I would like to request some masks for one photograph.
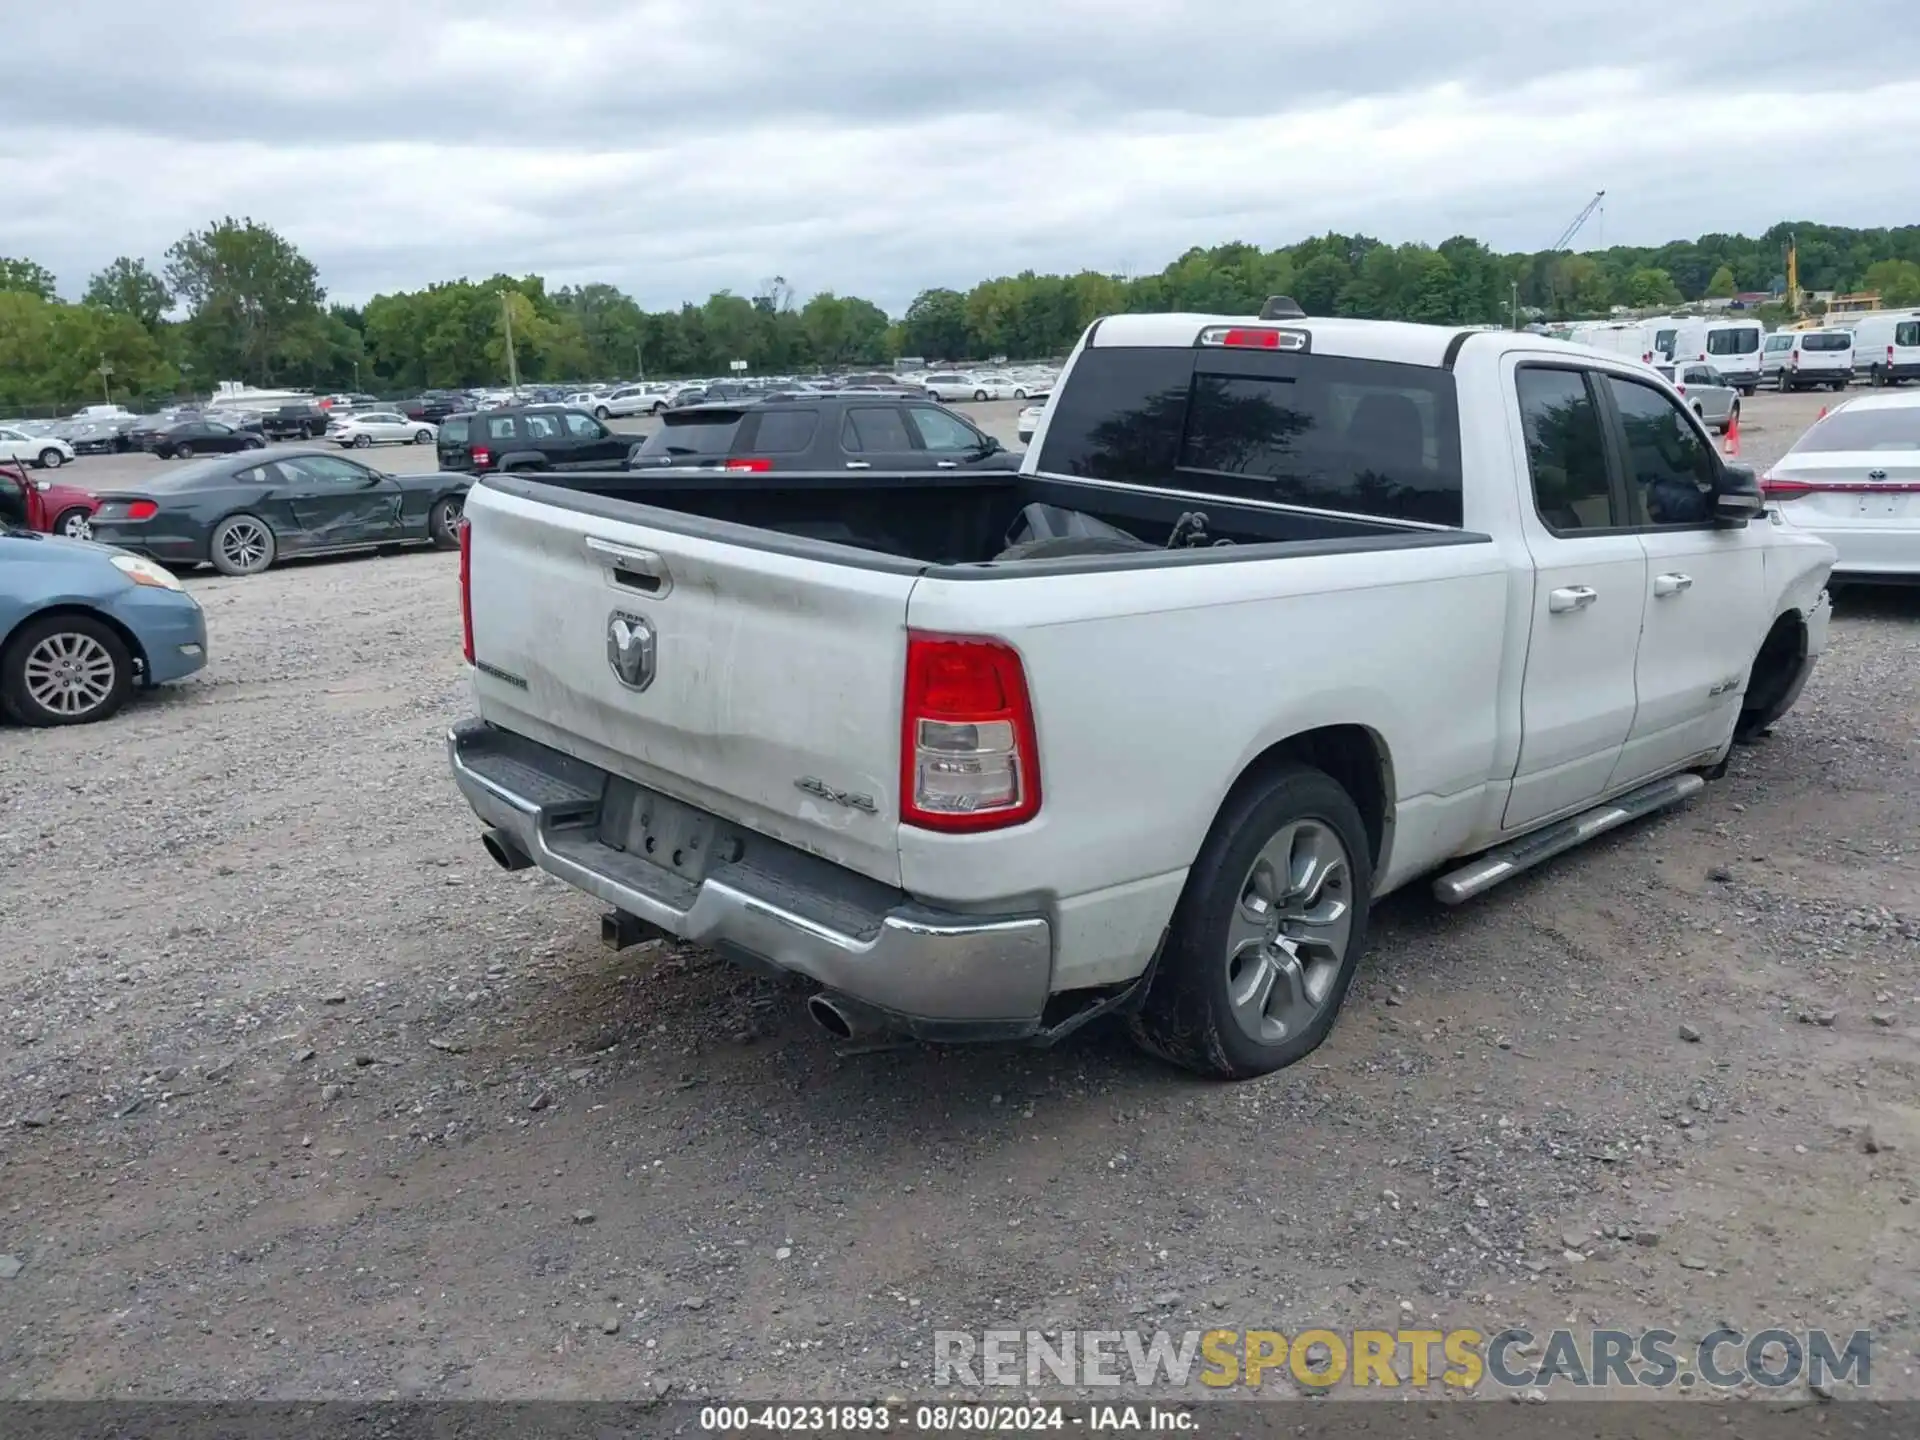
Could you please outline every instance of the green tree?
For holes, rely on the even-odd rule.
[[[969,358],[969,330],[965,296],[951,289],[936,288],[920,292],[909,306],[903,321],[902,344],[911,352],[929,359],[950,362]]]
[[[1869,265],[1863,273],[1862,285],[1865,290],[1879,293],[1885,306],[1889,308],[1906,308],[1920,306],[1920,263],[1902,259],[1884,259]]]
[[[55,278],[51,272],[31,259],[17,259],[0,256],[0,292],[15,292],[33,295],[43,300],[52,301],[57,299]]]
[[[149,330],[155,330],[173,303],[173,296],[162,279],[152,271],[143,259],[121,256],[91,278],[85,297],[85,303],[132,316]]]
[[[1737,292],[1737,283],[1731,266],[1722,263],[1713,273],[1707,285],[1705,293],[1708,298],[1723,299],[1732,299]]]
[[[1624,303],[1635,308],[1654,308],[1678,304],[1683,298],[1672,277],[1666,270],[1654,267],[1642,267],[1634,271],[1627,277],[1624,288]]]
[[[1306,261],[1298,270],[1293,285],[1293,296],[1308,315],[1335,315],[1342,294],[1353,279],[1351,264],[1339,255],[1321,253]]]
[[[188,343],[195,356],[195,373],[207,380],[232,378],[269,382],[277,366],[311,359],[318,332],[319,309],[325,295],[313,263],[269,226],[228,217],[175,243],[167,252],[166,282],[188,309]]]

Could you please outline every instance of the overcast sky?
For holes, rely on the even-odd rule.
[[[782,274],[802,297],[822,288],[868,296],[897,314],[918,290],[1022,270],[1155,271],[1188,246],[1239,239],[1272,246],[1331,228],[1433,243],[1464,231],[1505,250],[1546,247],[1598,188],[1609,194],[1582,247],[1761,229],[1783,217],[1879,226],[1920,221],[1920,74],[1911,51],[1917,0],[1744,0],[1736,5],[1610,0],[1312,0],[595,0],[548,6],[480,0],[10,0],[4,24],[12,100],[0,109],[0,251],[49,266],[70,299],[117,253],[159,261],[180,233],[228,212],[273,224],[316,262],[332,298],[347,301],[463,275],[540,272],[553,284],[605,279],[655,309]]]

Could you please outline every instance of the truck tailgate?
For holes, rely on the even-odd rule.
[[[568,505],[569,491],[547,504],[481,484],[467,497],[475,695],[481,718],[889,884],[899,884],[896,816],[907,601],[918,576],[906,568],[865,568],[670,531]]]

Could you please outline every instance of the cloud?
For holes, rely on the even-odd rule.
[[[493,0],[417,0],[403,8],[354,0],[207,0],[184,7],[82,0],[37,9],[16,24],[12,47],[56,103],[13,114],[0,137],[0,253],[30,255],[56,271],[66,294],[120,252],[156,259],[185,230],[228,212],[273,224],[315,259],[333,296],[349,300],[463,274],[539,271],[555,283],[610,280],[656,308],[781,273],[799,289],[866,294],[897,313],[919,288],[1023,270],[1155,270],[1188,246],[1240,239],[1275,245],[1330,228],[1434,242],[1464,231],[1504,249],[1545,246],[1598,187],[1609,190],[1604,216],[1581,240],[1650,243],[1707,231],[1756,230],[1790,215],[1848,224],[1895,224],[1920,210],[1920,181],[1900,139],[1920,129],[1920,86],[1897,55],[1911,0],[1861,0],[1849,6],[1848,51],[1799,43],[1826,26],[1817,0],[1755,0],[1732,26],[1711,6],[1483,0],[1469,10],[1372,0],[1324,6],[1268,0],[973,0],[965,7],[913,7],[882,0],[584,0],[544,14]]]

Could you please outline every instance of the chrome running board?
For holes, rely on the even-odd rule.
[[[1613,800],[1555,823],[1488,852],[1433,881],[1434,896],[1444,904],[1457,905],[1534,866],[1585,843],[1629,821],[1664,809],[1699,792],[1706,783],[1698,773],[1682,773],[1649,783]]]

